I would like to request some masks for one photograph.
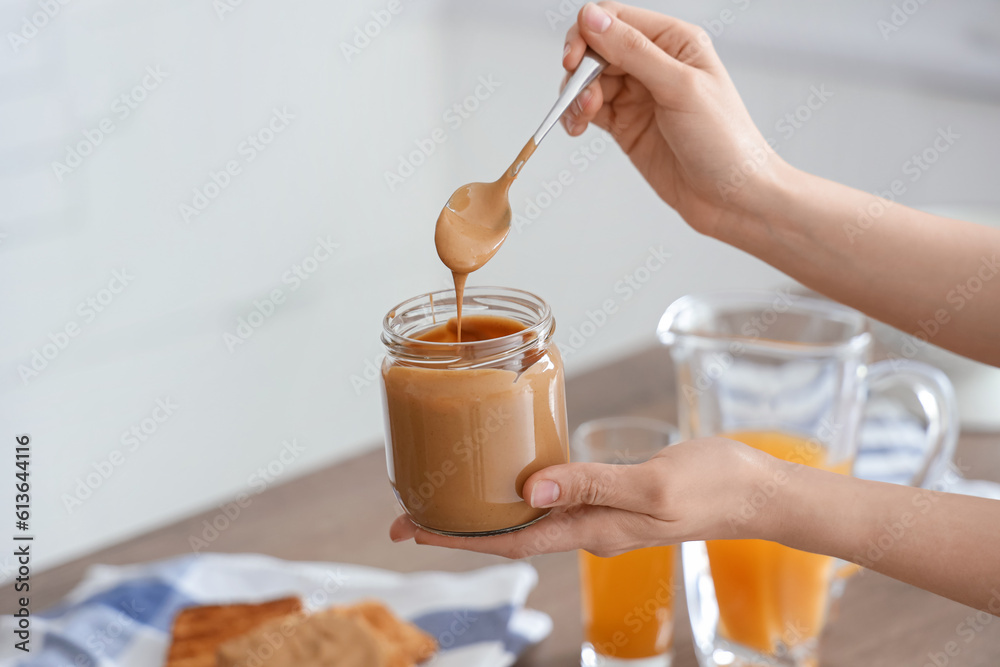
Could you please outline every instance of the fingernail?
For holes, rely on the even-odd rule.
[[[570,52],[571,50],[571,45],[567,42],[564,47],[563,56],[564,59]]]
[[[575,101],[575,106],[578,113],[582,113],[585,106],[591,98],[593,94],[589,88],[585,88],[577,97]]]
[[[397,543],[409,539],[404,536],[395,536],[391,538],[392,542]]]
[[[547,480],[543,480],[534,485],[529,503],[534,508],[546,507],[552,504],[558,500],[560,492],[559,486],[554,482]]]
[[[612,22],[611,16],[602,8],[595,4],[591,3],[587,3],[584,7],[582,17],[584,25],[590,30],[597,33],[602,33],[606,31]]]

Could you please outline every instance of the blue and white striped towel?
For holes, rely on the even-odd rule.
[[[349,564],[289,562],[254,554],[207,554],[185,556],[153,563],[118,567],[96,565],[58,607],[33,617],[30,655],[14,649],[10,640],[0,646],[0,666],[9,667],[158,667],[164,662],[172,620],[179,609],[194,605],[261,601],[297,594],[311,610],[367,598],[379,598],[396,612],[436,637],[442,650],[427,664],[436,667],[490,667],[511,665],[525,648],[547,637],[553,625],[548,615],[525,607],[525,600],[537,582],[537,572],[527,563],[504,564],[463,573],[427,572],[404,574]],[[11,616],[6,616],[0,625],[3,636],[12,637]]]

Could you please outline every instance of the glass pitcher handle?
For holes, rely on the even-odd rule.
[[[929,365],[911,360],[892,359],[878,362],[870,366],[868,377],[869,399],[896,387],[901,387],[910,391],[914,394],[926,417],[928,446],[922,464],[908,484],[919,487],[928,486],[941,480],[953,460],[959,432],[959,417],[954,389],[949,379],[942,371]]]
[[[959,432],[957,405],[954,389],[950,381],[942,371],[927,364],[910,360],[893,359],[875,363],[869,367],[868,378],[869,400],[894,388],[899,387],[909,390],[914,394],[924,413],[927,423],[927,437],[929,444],[917,473],[907,482],[911,486],[927,486],[942,480],[953,459]],[[847,580],[863,568],[859,565],[838,559],[834,572],[830,600],[838,600]]]

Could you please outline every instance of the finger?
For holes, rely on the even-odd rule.
[[[624,78],[620,76],[611,76],[604,74],[590,85],[593,97],[585,101],[581,110],[575,104],[571,106],[561,120],[568,133],[574,136],[581,134],[586,130],[588,124],[592,122],[609,131],[611,124],[612,111],[608,104],[624,87]]]
[[[543,554],[584,549],[600,555],[614,555],[641,546],[636,540],[636,535],[650,536],[653,530],[653,520],[647,516],[634,514],[613,508],[588,506],[564,510],[558,509],[525,529],[499,535],[476,537],[451,537],[417,529],[414,539],[418,544],[485,553],[516,559]]]
[[[587,45],[580,33],[578,25],[574,23],[567,32],[564,49],[563,58],[563,66],[567,71],[574,71],[581,61]]]
[[[582,133],[590,121],[598,112],[603,104],[603,97],[602,88],[599,82],[595,81],[581,92],[567,110],[562,119],[565,129],[573,136]]]
[[[569,463],[548,467],[535,473],[525,481],[524,496],[532,507],[561,507],[581,505],[612,507],[638,513],[655,514],[663,496],[661,476],[657,468],[646,463],[634,465],[616,465],[597,463]]]
[[[405,513],[396,518],[390,527],[390,537],[393,542],[397,542],[413,538],[417,528]]]
[[[569,136],[574,137],[579,136],[585,132],[589,124],[575,121],[571,118],[564,116],[561,120],[562,125]]]
[[[701,52],[705,50],[698,37],[705,32],[692,26],[685,28],[675,19],[651,12],[642,13],[613,3],[602,3],[602,7],[589,2],[581,9],[578,20],[581,34],[588,44],[617,69],[634,76],[649,90],[656,102],[667,105],[679,102],[687,86],[681,84],[690,78],[692,71],[685,62],[703,62],[705,59]],[[640,23],[656,42],[642,30],[630,24],[625,16]]]
[[[721,66],[721,62],[715,50],[710,37],[706,31],[698,26],[655,11],[613,2],[600,2],[600,6],[618,19],[633,27],[646,36],[669,56],[680,62],[694,67],[708,69]]]

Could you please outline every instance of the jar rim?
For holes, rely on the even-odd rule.
[[[444,300],[449,296],[453,307],[455,295],[454,289],[445,289],[421,294],[403,301],[388,312],[383,319],[382,341],[388,349],[404,349],[419,346],[420,357],[429,360],[433,357],[443,362],[445,357],[454,359],[456,355],[465,356],[462,351],[476,356],[489,350],[491,358],[497,354],[505,355],[519,352],[547,341],[554,328],[554,320],[549,304],[533,293],[521,289],[493,286],[470,286],[465,289],[463,300],[463,310],[470,315],[478,310],[468,310],[482,305],[488,309],[492,301],[520,306],[518,311],[498,312],[494,314],[516,318],[517,312],[530,315],[523,330],[497,338],[457,343],[422,340],[407,334],[427,332],[425,328],[400,334],[397,330],[401,319],[407,314],[429,308],[431,298]]]

